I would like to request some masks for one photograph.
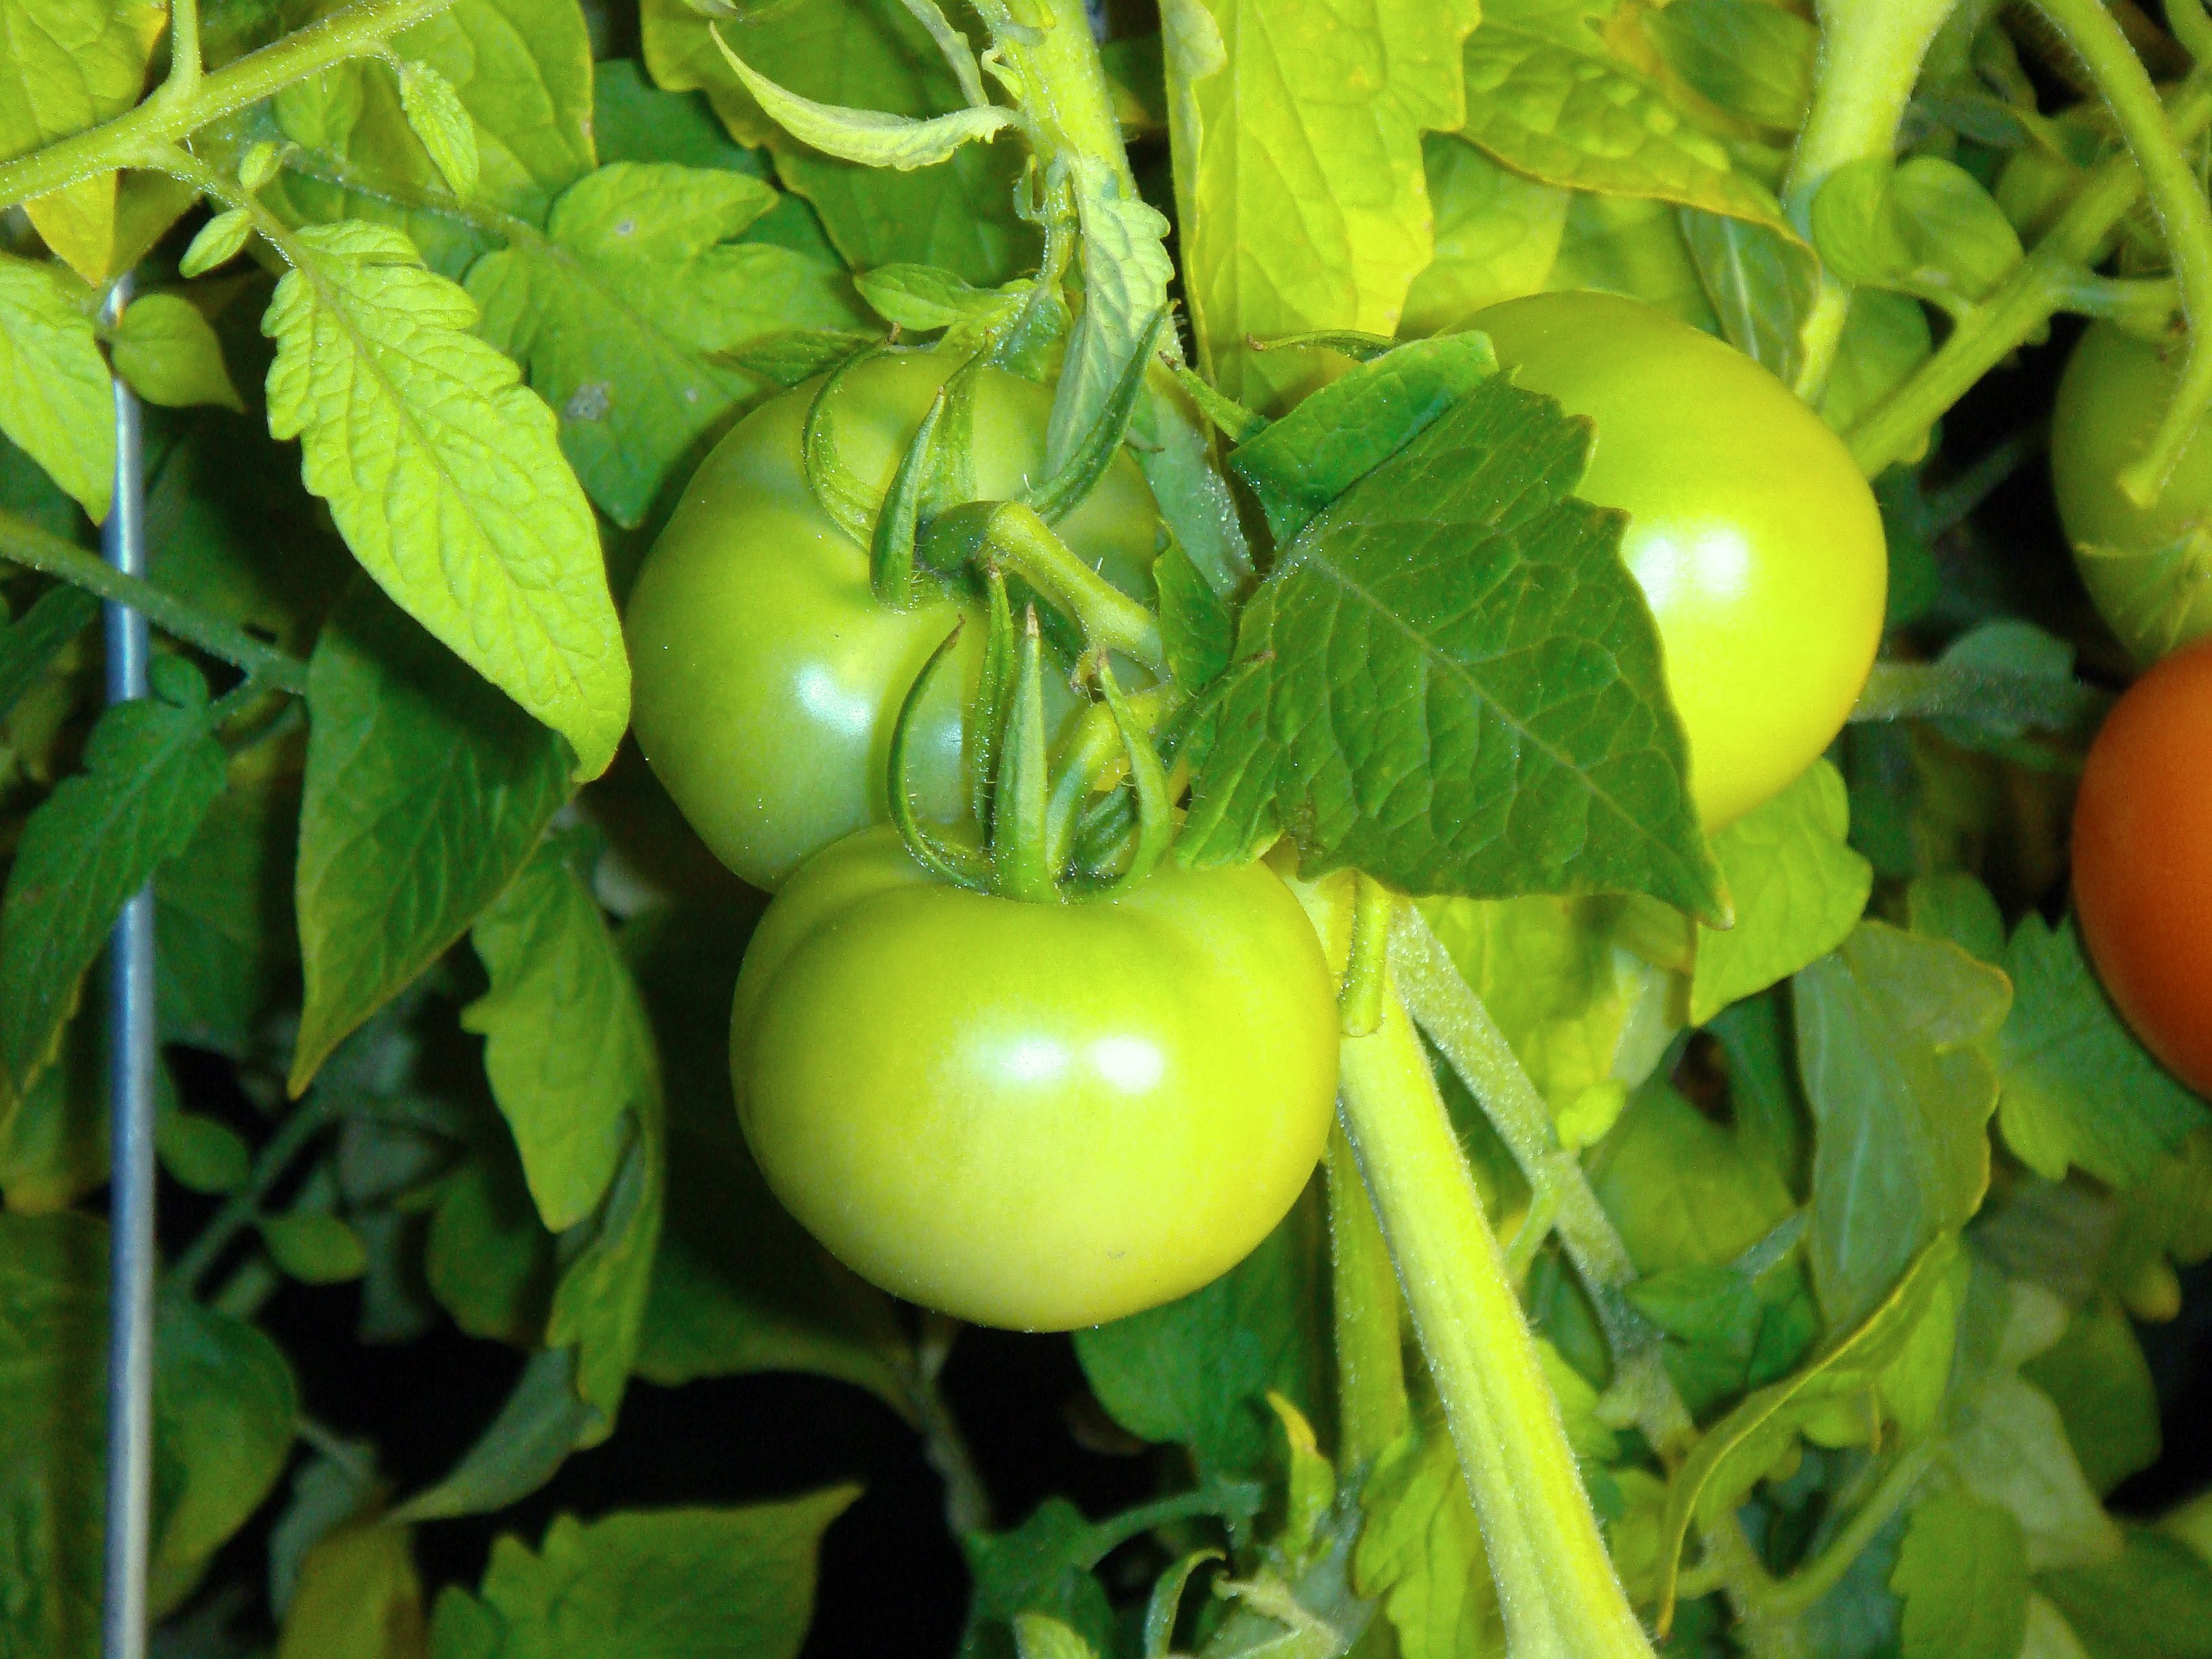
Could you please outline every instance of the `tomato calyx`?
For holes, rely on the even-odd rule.
[[[1122,692],[1103,649],[1085,653],[1077,674],[1096,689],[1119,746],[1118,757],[1102,754],[1097,722],[1084,720],[1056,769],[1051,757],[1045,711],[1043,647],[1036,609],[1029,605],[1017,640],[1001,573],[989,570],[991,634],[965,738],[978,758],[975,816],[985,834],[981,848],[936,834],[915,811],[909,760],[912,731],[930,683],[958,641],[964,623],[955,627],[924,665],[902,703],[890,738],[887,793],[893,824],[915,860],[940,879],[961,887],[1040,904],[1112,898],[1138,885],[1158,868],[1174,837],[1173,789],[1150,725],[1179,702],[1169,686],[1154,687],[1142,710]],[[1089,857],[1084,808],[1103,786],[1106,806],[1127,812],[1127,819],[1097,859]],[[1102,776],[1118,758],[1121,777]]]

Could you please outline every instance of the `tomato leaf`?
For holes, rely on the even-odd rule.
[[[787,90],[746,64],[710,23],[709,30],[732,70],[766,115],[793,137],[823,154],[861,166],[908,171],[944,161],[967,143],[988,140],[1016,120],[1012,111],[995,105],[968,106],[924,118],[819,103]]]
[[[1620,61],[1597,54],[1595,34],[1587,51],[1491,19],[1468,40],[1464,54],[1467,118],[1460,134],[1504,164],[1544,182],[1584,191],[1651,198],[1766,224],[1784,235],[1794,235],[1771,193],[1735,167],[1726,146],[1692,125],[1669,101],[1663,89]]]
[[[1663,1081],[1653,1081],[1638,1092],[1613,1132],[1592,1153],[1591,1182],[1640,1272],[1653,1276],[1690,1267],[1721,1267],[1753,1249],[1785,1219],[1794,1207],[1789,1191],[1772,1170],[1750,1157],[1730,1130],[1707,1119]]]
[[[1194,735],[1199,773],[1180,855],[1196,866],[1234,860],[1278,831],[1296,836],[1309,877],[1353,864],[1406,890],[1489,897],[1522,893],[1642,890],[1702,915],[1720,911],[1718,871],[1698,830],[1686,789],[1686,745],[1662,684],[1656,626],[1617,552],[1621,519],[1568,496],[1586,456],[1589,428],[1556,415],[1556,406],[1493,375],[1307,526],[1243,610],[1229,688]]]
[[[738,1654],[744,1659],[794,1659],[811,1617],[821,1534],[860,1493],[856,1486],[841,1486],[791,1501],[733,1509],[698,1508],[617,1513],[586,1525],[565,1514],[555,1518],[536,1553],[509,1535],[496,1540],[477,1595],[451,1587],[440,1595],[429,1645],[441,1659],[524,1659],[534,1654],[623,1654],[626,1659],[684,1659],[707,1652]]]
[[[1393,335],[1411,283],[1432,257],[1430,206],[1420,157],[1422,132],[1458,127],[1466,112],[1456,52],[1480,15],[1473,4],[1370,0],[1356,20],[1316,0],[1263,7],[1246,0],[1175,0],[1163,9],[1168,98],[1184,275],[1200,366],[1224,393],[1267,413],[1323,379],[1313,353],[1254,356],[1244,342],[1330,328]]]
[[[2054,1181],[2075,1164],[2116,1188],[2131,1187],[2151,1175],[2159,1155],[2173,1152],[2192,1129],[2212,1121],[2205,1106],[2154,1060],[2122,1023],[2087,963],[2071,917],[2054,929],[2033,913],[2015,929],[2003,961],[2015,984],[2015,1000],[1996,1044],[2002,1085],[1998,1118],[2007,1145],[2027,1165]]]
[[[581,778],[603,772],[628,721],[629,667],[589,507],[555,442],[555,418],[537,397],[518,386],[515,363],[470,333],[479,311],[462,290],[426,270],[402,234],[351,221],[297,233],[305,259],[280,281],[263,327],[278,343],[268,380],[271,434],[303,440],[307,487],[326,500],[354,554],[403,607],[525,708],[571,739]]]
[[[479,331],[526,367],[532,386],[557,413],[562,446],[594,501],[622,526],[637,526],[680,464],[767,381],[733,366],[727,355],[757,339],[793,329],[848,329],[862,320],[841,272],[782,246],[732,240],[780,200],[770,186],[735,171],[625,162],[604,167],[573,185],[554,204],[544,240],[520,240],[475,263],[465,286],[484,311]]]
[[[2017,1659],[2027,1630],[2028,1582],[2025,1543],[2017,1522],[2008,1511],[1959,1492],[1926,1498],[1913,1509],[1891,1586],[1904,1600],[1900,1647],[1903,1659]]]
[[[1257,495],[1278,544],[1288,544],[1322,511],[1454,406],[1498,367],[1487,338],[1471,333],[1412,343],[1382,354],[1322,388],[1232,451],[1230,465]]]
[[[1803,362],[1801,329],[1820,290],[1819,258],[1801,241],[1760,222],[1728,216],[1697,208],[1683,208],[1679,215],[1683,237],[1726,339],[1786,382],[1795,382]],[[1749,0],[1741,0],[1749,9],[1786,19],[1790,15]]]
[[[2128,1316],[2110,1294],[2099,1294],[2075,1310],[2060,1340],[2022,1365],[2022,1376],[2051,1398],[2059,1411],[2068,1442],[2093,1490],[2103,1496],[2125,1479],[2154,1464],[2162,1444],[2157,1394],[2148,1361]]]
[[[284,1618],[275,1659],[412,1659],[427,1653],[422,1584],[413,1560],[410,1531],[373,1522],[343,1529],[317,1542],[300,1565],[296,1589]]]
[[[1989,1179],[1988,1122],[1996,1103],[1996,1073],[1986,1046],[2004,1018],[2011,992],[2004,976],[1950,945],[1866,921],[1832,953],[1799,973],[1794,984],[1800,1067],[1816,1123],[1811,1258],[1816,1290],[1831,1327],[1853,1324],[1877,1305],[1909,1261],[1936,1237],[1963,1224],[1978,1206]]]
[[[2123,1551],[2108,1562],[2040,1575],[2037,1585],[2063,1614],[2069,1636],[2095,1659],[2204,1659],[2212,1655],[2212,1568],[2184,1542],[2146,1528],[2127,1528]]]
[[[390,1519],[404,1522],[453,1518],[502,1510],[542,1488],[600,1419],[576,1393],[576,1354],[572,1348],[550,1348],[533,1353],[493,1422],[443,1480],[394,1509]]]
[[[1812,94],[1820,36],[1815,26],[1798,15],[1759,0],[1680,0],[1644,20],[1644,26],[1670,70],[1695,91],[1729,113],[1754,125],[1793,134],[1802,124]]]
[[[100,350],[85,289],[66,273],[50,264],[0,254],[0,432],[33,459],[96,520],[106,519],[112,490],[115,453],[110,371]]]
[[[1842,945],[1865,908],[1872,886],[1872,866],[1846,844],[1848,803],[1842,776],[1822,758],[1791,785],[1717,836],[1712,844],[1736,911],[1735,927],[1726,931],[1699,927],[1689,1012],[1690,1024],[1702,1026],[1726,1006],[1784,980]]]
[[[1433,258],[1415,278],[1408,293],[1401,325],[1401,334],[1415,337],[1462,327],[1481,307],[1541,290],[1552,270],[1564,236],[1571,193],[1504,167],[1479,149],[1453,135],[1434,134],[1424,139],[1424,165],[1434,217]]]
[[[1402,1659],[1459,1659],[1463,1656],[1504,1650],[1504,1626],[1477,1519],[1449,1436],[1431,1428],[1412,1431],[1378,1458],[1360,1492],[1360,1504],[1365,1518],[1352,1559],[1352,1584],[1360,1595],[1378,1601],[1395,1632]]]
[[[565,754],[558,738],[523,715],[363,582],[330,621],[310,662],[308,702],[311,716],[296,889],[306,994],[290,1074],[295,1091],[303,1086],[337,1044],[457,939],[527,859],[546,820],[567,796]]]
[[[115,371],[148,402],[174,407],[206,404],[242,410],[246,406],[231,381],[216,332],[196,306],[179,295],[156,293],[135,298],[125,310],[112,342]]]
[[[839,254],[858,270],[903,261],[939,265],[981,286],[1006,281],[1035,259],[1036,237],[1012,213],[1014,180],[1024,158],[1018,145],[965,145],[940,165],[908,173],[861,167],[811,149],[769,121],[717,48],[707,18],[678,0],[644,0],[641,13],[643,56],[653,81],[672,92],[702,90],[739,143],[769,147],[784,184],[813,204]],[[899,0],[823,0],[803,7],[766,7],[715,23],[735,53],[779,86],[817,101],[910,117],[931,117],[963,105],[961,88],[923,27]]]
[[[1311,1409],[1321,1399],[1326,1314],[1317,1289],[1323,1279],[1312,1205],[1303,1202],[1243,1262],[1212,1284],[1166,1305],[1075,1334],[1076,1352],[1098,1401],[1121,1426],[1144,1439],[1190,1446],[1204,1480],[1248,1478],[1265,1468],[1277,1430],[1267,1398],[1273,1392]]]
[[[416,66],[416,114],[439,123],[445,160],[465,169],[459,132],[465,123],[473,137],[477,168],[470,204],[541,225],[556,196],[593,167],[592,50],[581,9],[572,0],[458,0],[451,8],[392,37],[392,50]],[[399,78],[382,64],[352,59],[286,88],[273,101],[281,133],[309,154],[292,158],[264,198],[294,220],[367,222],[404,231],[434,270],[455,280],[501,237],[482,216],[457,208],[456,189],[410,118]],[[422,93],[424,70],[441,77],[453,94],[440,115],[428,115]]]
[[[27,1088],[51,1058],[85,975],[127,900],[188,842],[226,783],[223,751],[211,733],[205,704],[184,708],[151,698],[116,705],[103,714],[87,744],[84,772],[64,781],[28,818],[8,878],[4,904],[0,906],[0,1073],[16,1096]]]
[[[10,0],[0,15],[0,160],[12,158],[123,113],[139,100],[153,47],[164,28],[165,8],[143,0]],[[105,171],[23,204],[46,243],[88,283],[102,283],[113,273],[118,198],[117,174]]]

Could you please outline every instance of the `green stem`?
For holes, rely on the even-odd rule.
[[[1850,719],[1855,722],[1916,719],[1958,719],[1987,726],[2063,732],[2090,726],[2109,699],[2075,680],[1984,672],[1948,664],[1922,664],[1882,661],[1875,664]]]
[[[236,666],[257,680],[294,695],[305,695],[307,665],[291,655],[142,579],[123,574],[96,556],[5,511],[0,509],[0,560],[56,576],[103,599],[133,608],[166,632]]]
[[[1419,1038],[1402,1003],[1389,996],[1375,1034],[1341,1040],[1341,1118],[1389,1243],[1477,1512],[1515,1659],[1649,1659],[1653,1650],[1615,1575],[1523,1315]]]
[[[1332,1251],[1333,1310],[1340,1430],[1340,1465],[1348,1471],[1369,1464],[1404,1432],[1410,1420],[1400,1317],[1400,1291],[1386,1244],[1350,1146],[1340,1126],[1331,1133],[1326,1163]]]
[[[1138,193],[1113,106],[1110,86],[1079,0],[975,0],[975,6],[1024,89],[1023,108],[1039,161],[1048,166],[1057,157],[1085,158],[1107,166],[1133,198]]]
[[[1467,984],[1416,908],[1401,906],[1392,936],[1391,966],[1401,990],[1419,1024],[1480,1103],[1530,1184],[1532,1217],[1546,1213],[1595,1303],[1614,1359],[1617,1389],[1636,1406],[1638,1424],[1655,1447],[1663,1451],[1687,1440],[1692,1422],[1663,1370],[1659,1333],[1627,1303],[1621,1292],[1639,1276],[1633,1262],[1577,1159],[1560,1147],[1551,1113],[1480,1000]]]
[[[2205,335],[2212,327],[2212,208],[2148,72],[2103,0],[2033,0],[2087,68],[2120,129],[2161,224],[2190,325],[2191,349],[2172,403],[2146,453],[2121,473],[2122,489],[2142,507],[2155,503],[2170,471],[2212,400],[2212,348]]]
[[[1362,872],[1357,874],[1349,957],[1340,996],[1340,1030],[1345,1036],[1364,1036],[1372,1034],[1381,1023],[1387,977],[1385,971],[1392,921],[1398,904],[1397,896],[1384,885]]]
[[[180,102],[188,101],[196,94],[203,81],[203,63],[198,0],[169,0],[170,26],[170,69],[158,94],[164,99]]]
[[[1262,1494],[1254,1482],[1217,1483],[1133,1508],[1092,1526],[1080,1565],[1089,1569],[1124,1544],[1151,1531],[1178,1521],[1209,1516],[1231,1521],[1249,1520],[1260,1506]]]
[[[118,118],[0,165],[0,210],[100,173],[142,164],[149,152],[259,101],[338,61],[380,53],[389,36],[445,11],[454,0],[354,0],[352,3],[201,78],[190,97],[151,97]]]
[[[246,1185],[227,1200],[166,1274],[165,1288],[185,1295],[197,1295],[200,1282],[231,1243],[255,1222],[268,1195],[284,1177],[295,1160],[335,1117],[327,1095],[315,1094],[295,1108],[259,1151]]]
[[[1783,187],[1784,205],[1801,232],[1809,232],[1811,205],[1820,187],[1838,168],[1868,156],[1890,156],[1925,54],[1958,0],[1820,0],[1821,57],[1811,108],[1800,134]],[[1849,312],[1850,289],[1825,270],[1814,304],[1799,333],[1804,353],[1796,389],[1809,400],[1816,398],[1832,366]]]
[[[957,1322],[934,1311],[925,1311],[908,1394],[910,1407],[922,1436],[925,1459],[944,1481],[946,1522],[957,1538],[990,1528],[994,1506],[957,1419],[938,1382],[961,1328]]]
[[[1870,477],[1911,453],[1928,428],[1996,366],[2046,325],[2112,232],[2142,197],[2143,180],[2131,156],[2122,153],[2100,164],[2058,223],[1988,300],[1954,330],[1936,353],[1863,417],[1846,436],[1854,458]],[[2193,81],[2176,100],[2170,126],[2184,143],[2201,134],[2212,117],[2212,90]]]
[[[963,552],[969,558],[996,562],[1024,580],[1079,625],[1089,647],[1121,653],[1163,677],[1168,666],[1158,619],[1147,607],[1120,591],[1066,546],[1034,508],[1020,502],[997,502],[954,509],[937,520],[931,535],[969,544]]]
[[[1763,1611],[1771,1619],[1794,1619],[1808,1611],[1835,1589],[1875,1537],[1913,1494],[1934,1460],[1939,1442],[1933,1437],[1902,1453],[1820,1556],[1784,1579],[1773,1582],[1765,1593]]]
[[[2192,59],[2200,64],[2212,58],[2212,18],[2209,18],[2203,0],[2166,0],[2165,11],[2169,28]]]

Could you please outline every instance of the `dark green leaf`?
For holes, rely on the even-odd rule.
[[[1244,609],[1238,633],[1239,678],[1194,736],[1202,758],[1182,854],[1194,864],[1233,861],[1279,830],[1296,836],[1310,876],[1354,864],[1407,890],[1491,897],[1533,891],[1641,890],[1701,914],[1717,910],[1717,872],[1688,804],[1685,742],[1664,692],[1655,623],[1617,553],[1621,519],[1567,496],[1584,463],[1590,428],[1557,415],[1555,406],[1492,375],[1309,525]]]
[[[1901,1659],[2017,1659],[2027,1629],[2028,1585],[2026,1548],[2018,1524],[2009,1513],[1960,1492],[1930,1497],[1915,1507],[1890,1583],[1904,1601]]]
[[[2101,1294],[2075,1310],[2059,1341],[2024,1364],[2021,1375],[2056,1403],[2082,1474],[2100,1495],[2157,1462],[2161,1444],[2159,1404],[2150,1370],[2130,1320],[2113,1297]]]
[[[1988,1121],[1996,1106],[1996,1073],[1984,1046],[2003,1020],[2011,994],[2003,975],[1948,944],[1867,921],[1835,951],[1796,976],[1795,1002],[1799,1062],[1816,1123],[1812,1261],[1815,1288],[1832,1328],[1856,1323],[1879,1303],[1909,1261],[1934,1238],[1964,1224],[1978,1206],[1989,1177]]]
[[[2128,1528],[2124,1552],[2107,1563],[2040,1575],[2037,1587],[2059,1608],[2089,1659],[2204,1659],[2212,1655],[2212,1569],[2184,1543],[2146,1528]]]
[[[498,1540],[474,1606],[458,1590],[440,1600],[430,1650],[440,1659],[465,1653],[491,1659],[528,1659],[556,1653],[563,1659],[689,1659],[709,1654],[736,1659],[790,1659],[798,1653],[811,1615],[821,1534],[859,1494],[848,1486],[787,1502],[734,1509],[678,1509],[616,1514],[586,1525],[564,1515],[552,1522],[537,1553],[510,1536]],[[488,1645],[476,1633],[495,1632]]]
[[[48,670],[59,653],[77,637],[100,612],[100,603],[83,590],[59,583],[41,594],[23,615],[0,632],[0,716],[4,716]]]
[[[671,91],[702,90],[739,142],[770,147],[785,184],[812,204],[846,263],[860,270],[901,262],[935,264],[981,285],[1006,281],[1034,259],[1035,238],[1012,214],[1014,176],[1022,159],[1017,144],[968,145],[939,166],[908,172],[860,167],[811,150],[767,120],[708,34],[708,19],[677,0],[647,0],[642,15],[644,60],[655,82]],[[822,103],[912,117],[936,115],[963,103],[958,85],[921,25],[898,0],[829,0],[801,7],[767,7],[718,21],[722,35],[740,58],[779,86]]]
[[[1250,1476],[1266,1466],[1277,1431],[1265,1397],[1276,1391],[1310,1415],[1321,1405],[1325,1322],[1321,1249],[1311,1194],[1249,1257],[1212,1285],[1163,1307],[1075,1334],[1076,1352],[1099,1401],[1121,1425],[1146,1440],[1188,1445],[1205,1479]]]
[[[299,1212],[263,1218],[258,1224],[263,1240],[276,1264],[289,1275],[308,1284],[335,1284],[359,1278],[367,1267],[367,1254],[361,1240],[347,1223],[333,1214]]]
[[[1762,0],[1679,0],[1646,19],[1646,27],[1670,70],[1701,95],[1730,113],[1754,125],[1793,133],[1802,121],[1810,100],[1820,36],[1813,24],[1791,12]]]
[[[368,583],[360,583],[329,624],[310,664],[311,720],[296,890],[307,989],[291,1076],[294,1088],[303,1086],[336,1044],[453,943],[525,862],[549,816],[566,797],[568,757],[562,742],[453,658]]]
[[[1449,335],[1396,347],[1322,387],[1286,415],[1234,449],[1230,465],[1258,496],[1278,544],[1288,544],[1315,516],[1437,420],[1497,368],[1488,338],[1480,335]]]
[[[1730,1132],[1706,1118],[1662,1081],[1640,1089],[1612,1132],[1591,1156],[1591,1182],[1639,1269],[1648,1276],[1688,1266],[1721,1267],[1733,1261],[1764,1237],[1796,1207],[1787,1188],[1773,1170],[1748,1157]]]
[[[540,1489],[599,1421],[597,1413],[577,1396],[575,1354],[572,1349],[555,1348],[533,1354],[494,1421],[444,1480],[400,1505],[392,1514],[394,1521],[414,1522],[451,1518],[500,1510]]]
[[[2191,1130],[2210,1121],[2204,1105],[2153,1060],[2124,1025],[2094,975],[2070,917],[2054,930],[2033,913],[2016,928],[2004,959],[2015,987],[2014,1004],[1999,1036],[1996,1050],[2002,1080],[1998,1119],[2008,1146],[2022,1161],[2050,1179],[2062,1179],[2070,1164],[2116,1188],[2131,1187],[2149,1176],[2161,1154],[2173,1152]]]
[[[1686,208],[1680,211],[1684,239],[1726,339],[1785,381],[1794,381],[1802,366],[1802,325],[1819,294],[1820,273],[1817,257],[1800,241],[1764,223]],[[1758,0],[1723,0],[1775,17],[1798,21]],[[1680,4],[1657,17],[1671,16]]]
[[[1100,1554],[1097,1528],[1066,1498],[1047,1498],[1018,1528],[998,1534],[969,1534],[961,1540],[974,1584],[960,1655],[962,1659],[981,1659],[1009,1652],[1008,1626],[1019,1613],[1041,1613],[1057,1618],[1103,1652],[1111,1646],[1114,1618],[1104,1589],[1090,1571]]]
[[[1231,660],[1235,642],[1235,613],[1207,584],[1179,544],[1172,542],[1153,563],[1152,573],[1158,597],[1162,636],[1172,673],[1180,687],[1194,694],[1217,680]]]
[[[214,1118],[176,1109],[162,1115],[156,1125],[156,1145],[162,1168],[182,1186],[204,1195],[234,1193],[244,1186],[251,1172],[251,1153],[244,1140],[228,1126]]]
[[[27,820],[16,852],[0,913],[0,1070],[17,1093],[27,1087],[53,1054],[62,1026],[75,1004],[81,981],[127,899],[190,842],[205,812],[225,787],[224,753],[210,730],[207,709],[146,699],[114,706],[101,717],[86,746],[84,772],[64,781]]]

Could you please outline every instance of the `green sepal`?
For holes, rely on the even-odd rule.
[[[850,355],[829,373],[817,390],[808,408],[802,436],[803,470],[810,489],[830,518],[863,547],[870,546],[879,504],[872,492],[843,463],[837,452],[830,402],[845,377],[855,367],[875,357],[887,347],[874,346]]]
[[[940,839],[921,823],[915,811],[909,777],[908,756],[912,729],[922,698],[936,672],[954,649],[965,622],[955,626],[928,659],[905,696],[892,729],[887,766],[887,797],[891,819],[911,855],[930,872],[955,885],[973,890],[988,890],[992,884],[988,864],[972,849]]]
[[[1189,395],[1202,415],[1233,444],[1241,444],[1257,435],[1270,424],[1267,418],[1221,392],[1194,371],[1182,365],[1175,365],[1172,371],[1179,385]]]
[[[1096,421],[1059,471],[1026,494],[1025,498],[1048,524],[1057,524],[1086,499],[1122,442],[1169,310],[1164,306],[1154,313]]]
[[[973,461],[975,409],[977,384],[988,359],[981,352],[969,357],[949,376],[941,389],[945,413],[939,423],[931,465],[926,471],[921,507],[924,517],[931,517],[974,499],[976,494]]]
[[[1055,902],[1061,897],[1049,851],[1047,818],[1050,769],[1043,696],[1042,642],[1034,606],[1026,611],[1020,647],[1019,665],[1000,742],[990,830],[991,861],[995,889],[1003,896],[1036,902]]]
[[[896,611],[911,609],[917,601],[917,577],[915,566],[916,534],[925,483],[933,471],[936,437],[947,403],[946,389],[939,388],[901,459],[880,510],[877,513],[871,537],[871,586],[877,601]]]
[[[1166,769],[1145,726],[1120,690],[1105,657],[1095,658],[1097,682],[1115,721],[1127,758],[1130,789],[1135,803],[1135,834],[1127,863],[1117,875],[1094,884],[1088,880],[1077,884],[1076,896],[1090,898],[1111,898],[1130,890],[1155,872],[1173,839],[1174,821]]]

